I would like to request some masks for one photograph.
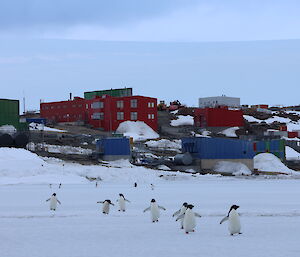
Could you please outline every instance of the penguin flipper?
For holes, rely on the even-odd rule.
[[[200,218],[203,217],[199,214],[195,212],[195,214],[194,212],[195,216]]]
[[[101,201],[96,202],[99,203],[103,204],[105,202]]]
[[[172,216],[172,217],[177,216],[180,212],[180,210],[176,211]]]
[[[159,209],[165,210],[167,209],[162,206],[158,206]]]
[[[128,199],[125,199],[126,202],[131,203]]]
[[[177,221],[184,218],[185,214],[182,214],[178,216],[176,220]]]
[[[57,198],[57,202],[61,205],[61,203]]]
[[[220,222],[221,225],[222,223],[228,220],[228,216],[224,217]]]
[[[46,200],[46,202],[50,200],[50,198]]]
[[[143,212],[145,212],[150,210],[150,207],[146,208]]]

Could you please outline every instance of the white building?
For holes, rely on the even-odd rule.
[[[240,106],[240,98],[234,97],[228,97],[224,95],[220,96],[212,97],[199,98],[199,108],[213,107],[222,106],[226,106],[230,107],[239,108]]]

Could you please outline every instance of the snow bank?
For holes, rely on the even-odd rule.
[[[144,141],[150,139],[154,139],[159,138],[159,135],[151,128],[148,125],[141,121],[125,121],[120,124],[116,131],[118,133],[124,134],[124,136],[131,137],[132,137],[134,141]]]
[[[15,127],[11,125],[2,125],[4,126],[0,126],[0,133],[6,133],[11,135],[15,133],[17,132],[15,131],[17,131]]]
[[[227,173],[235,175],[251,175],[251,171],[245,164],[236,162],[224,161],[219,161],[215,166],[213,170],[217,172]]]
[[[156,148],[164,150],[168,149],[170,150],[179,151],[181,148],[181,140],[175,140],[171,141],[166,139],[162,139],[160,140],[156,140],[158,141],[152,140],[145,143],[148,147]]]
[[[42,144],[38,144],[30,143],[27,145],[27,149],[31,151],[35,151],[37,149],[43,149],[47,152],[52,153],[71,154],[84,155],[88,155],[92,154],[92,150],[79,147],[75,147],[64,145],[62,146],[58,145]]]
[[[288,146],[285,147],[286,155],[286,159],[289,160],[300,160],[300,153],[298,152],[292,148]]]
[[[279,172],[281,172],[289,174],[296,174],[298,173],[290,169],[282,163],[280,159],[274,155],[270,153],[262,153],[257,155],[254,158],[254,168],[259,170],[260,171]]]
[[[268,124],[272,124],[274,122],[285,123],[287,126],[287,130],[290,131],[300,130],[300,123],[299,121],[295,122],[288,118],[281,117],[277,116],[272,117],[265,120],[263,120],[257,119],[252,116],[247,115],[243,115],[244,119],[245,119],[249,122],[254,122],[258,123],[265,122]]]
[[[88,177],[90,180],[97,179],[106,182],[135,183],[133,182],[144,183],[151,183],[159,181],[159,177],[162,173],[157,170],[148,169],[144,167],[138,167],[130,164],[128,160],[123,160],[96,165],[84,165],[67,162],[52,158],[42,158],[31,152],[23,149],[7,148],[0,148],[0,184],[18,184],[22,183],[31,184],[56,184],[60,183],[69,184],[74,184],[89,183]],[[178,176],[184,176],[184,174]]]
[[[55,132],[67,132],[66,130],[62,130],[48,127],[43,124],[34,123],[30,123],[29,125],[29,129],[32,131],[40,131]]]
[[[192,116],[188,115],[187,116],[179,115],[176,120],[173,120],[170,122],[171,126],[192,126],[194,124],[194,120]]]
[[[239,127],[230,127],[232,128],[228,128],[220,132],[219,134],[222,134],[226,136],[227,137],[237,137],[236,132],[237,129],[238,131]]]

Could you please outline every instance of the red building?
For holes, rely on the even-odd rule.
[[[97,96],[92,99],[85,99],[77,97],[72,100],[59,102],[41,103],[40,107],[41,117],[57,122],[76,122],[80,121],[90,125],[95,128],[101,128],[106,131],[115,131],[121,122],[128,121],[143,121],[154,130],[156,131],[158,126],[157,123],[157,99],[149,97],[139,96],[115,97],[107,95],[100,96]]]
[[[194,114],[194,125],[197,127],[233,127],[237,126],[240,127],[244,126],[244,123],[243,114],[242,110],[229,110],[228,107],[220,107],[218,108],[199,108],[195,109]]]

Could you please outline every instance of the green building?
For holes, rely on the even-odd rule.
[[[12,125],[16,128],[19,128],[19,100],[4,99],[0,99],[0,126],[5,125]]]
[[[132,88],[123,88],[119,89],[115,89],[105,90],[96,91],[84,92],[84,98],[87,99],[91,99],[97,96],[107,95],[115,97],[121,97],[132,96]]]

